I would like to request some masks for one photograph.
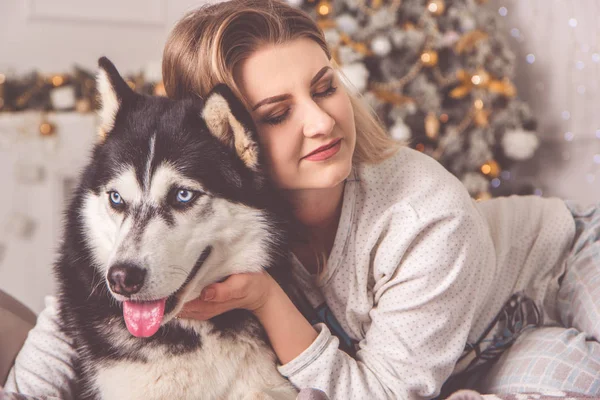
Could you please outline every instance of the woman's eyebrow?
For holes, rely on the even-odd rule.
[[[263,99],[256,104],[251,110],[254,111],[263,105],[270,104],[282,101],[290,98],[292,96],[288,94],[279,95]],[[331,66],[326,66],[317,72],[317,73],[312,79],[309,86],[313,85],[320,80],[323,75],[333,68],[329,67]]]

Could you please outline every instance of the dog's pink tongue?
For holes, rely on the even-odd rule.
[[[163,318],[166,300],[166,298],[155,301],[145,302],[139,302],[125,301],[123,304],[123,313],[127,328],[131,334],[137,337],[149,337],[155,334],[160,327]]]

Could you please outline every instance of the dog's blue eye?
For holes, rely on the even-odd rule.
[[[187,203],[191,201],[194,197],[194,192],[189,190],[181,189],[179,190],[178,190],[176,198],[179,202],[183,203]]]
[[[108,193],[109,195],[109,199],[113,206],[120,206],[124,204],[123,200],[118,192],[114,191],[112,191]]]

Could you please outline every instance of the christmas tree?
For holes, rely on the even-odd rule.
[[[435,158],[463,182],[472,196],[481,199],[513,193],[531,193],[531,185],[514,183],[508,170],[512,163],[530,158],[538,146],[535,122],[527,105],[518,98],[513,83],[514,55],[499,30],[498,17],[483,4],[488,0],[288,0],[289,3],[301,8],[313,16],[323,30],[334,57],[346,76],[372,107],[394,138],[408,142],[410,146]]]

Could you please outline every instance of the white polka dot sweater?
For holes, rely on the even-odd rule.
[[[479,338],[512,293],[522,290],[538,302],[552,302],[558,288],[558,280],[575,232],[574,220],[562,200],[533,197],[511,197],[477,203],[471,199],[461,183],[432,158],[405,147],[394,157],[380,164],[355,168],[346,184],[341,217],[325,274],[319,284],[297,261],[294,266],[296,280],[315,308],[325,302],[345,332],[357,344],[355,359],[338,349],[338,340],[325,324],[318,324],[319,336],[309,348],[295,359],[278,369],[300,388],[311,387],[323,390],[332,399],[424,399],[436,396],[444,381],[451,375],[467,341],[472,342]]]

